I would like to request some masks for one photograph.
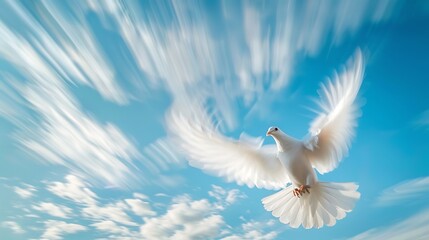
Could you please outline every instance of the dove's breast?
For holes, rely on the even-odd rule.
[[[279,152],[278,157],[282,164],[284,166],[291,181],[296,187],[303,185],[311,185],[317,181],[316,175],[309,161],[306,156],[302,150],[298,150],[294,152]]]

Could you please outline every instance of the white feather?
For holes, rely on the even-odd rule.
[[[355,100],[361,85],[364,71],[361,51],[357,50],[353,64],[349,65],[348,69],[338,76],[336,73],[332,80],[321,86],[319,93],[321,99],[318,103],[321,109],[319,115],[311,124],[309,132],[310,137],[307,141],[306,145],[308,149],[307,155],[313,166],[321,174],[329,172],[336,168],[341,160],[348,152],[351,139],[353,137],[359,115],[359,109]]]
[[[178,141],[177,142],[188,157],[190,165],[201,169],[214,175],[225,178],[228,181],[234,181],[241,185],[245,184],[249,187],[254,187],[270,189],[278,189],[284,187],[289,181],[285,170],[277,158],[277,149],[275,145],[270,145],[262,146],[260,139],[252,139],[248,136],[244,136],[239,140],[234,140],[224,136],[216,130],[210,120],[206,117],[201,120],[202,116],[206,113],[200,113],[199,120],[192,120],[179,113],[173,111],[170,115],[168,122],[168,128]]]
[[[335,225],[336,221],[345,217],[347,212],[352,210],[356,202],[360,197],[360,193],[356,191],[358,187],[355,183],[336,183],[318,182],[311,187],[310,194],[306,193],[299,198],[295,197],[292,192],[294,188],[292,185],[274,194],[262,199],[263,204],[265,209],[272,212],[273,216],[277,217],[283,224],[288,224],[295,229],[302,225],[305,229],[314,228],[322,228],[324,225],[331,226]]]

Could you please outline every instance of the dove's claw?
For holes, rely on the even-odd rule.
[[[302,185],[298,188],[295,188],[293,191],[293,195],[299,198],[305,193],[310,193],[309,188],[310,190],[310,186],[306,185]]]
[[[311,193],[309,192],[310,186],[306,185],[302,185],[299,189],[301,193]]]
[[[299,189],[297,188],[296,187],[293,191],[293,195],[299,198],[301,195],[301,193]]]

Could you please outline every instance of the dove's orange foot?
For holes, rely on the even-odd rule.
[[[293,191],[293,195],[299,198],[301,196],[305,193],[310,193],[309,188],[310,190],[310,186],[306,185],[301,185],[299,188],[295,188]]]

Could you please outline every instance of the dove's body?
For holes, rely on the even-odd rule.
[[[310,162],[305,153],[306,148],[304,144],[300,141],[296,140],[282,132],[280,129],[270,134],[274,139],[276,143],[278,152],[277,156],[280,161],[282,165],[285,169],[290,181],[295,187],[299,187],[303,185],[307,185],[310,186],[317,182],[317,177],[313,168]]]
[[[302,143],[295,152],[291,155],[288,153],[280,151],[278,153],[278,158],[282,164],[285,169],[288,176],[291,182],[295,187],[299,187],[305,185],[311,186],[317,182],[317,177],[313,168],[310,162],[305,155]]]

